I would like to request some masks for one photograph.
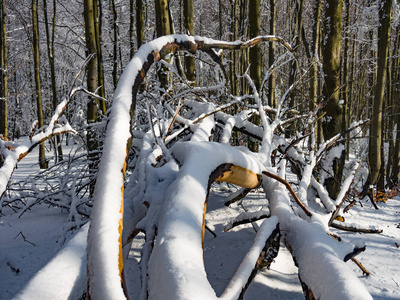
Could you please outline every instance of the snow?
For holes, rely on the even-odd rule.
[[[325,228],[316,223],[309,223],[291,214],[290,201],[282,186],[275,182],[264,180],[263,185],[271,204],[271,214],[278,216],[281,228],[281,232],[284,233],[284,238],[293,251],[293,255],[299,268],[299,275],[312,291],[317,299],[372,299],[369,293],[360,281],[343,261],[344,255],[352,250],[348,245],[341,245],[326,234]]]
[[[84,249],[84,240],[79,237],[84,231],[79,232],[77,238],[70,239],[71,244],[67,242],[60,250],[57,240],[62,231],[62,225],[68,214],[60,214],[59,209],[50,209],[44,205],[32,209],[19,218],[14,214],[0,217],[0,299],[15,299],[25,291],[39,289],[45,285],[48,292],[60,285],[59,276],[47,276],[44,284],[38,280],[44,275],[37,274],[41,269],[66,270],[64,261],[59,259],[61,254],[73,257],[75,261],[73,265],[77,271],[80,254]],[[345,265],[353,271],[375,299],[400,299],[400,278],[399,274],[400,262],[397,258],[399,250],[395,244],[400,242],[399,216],[400,212],[400,199],[397,198],[378,205],[381,209],[377,211],[370,205],[357,205],[344,215],[346,220],[365,226],[377,225],[385,231],[381,234],[360,234],[349,232],[339,232],[345,242],[368,246],[366,250],[356,258],[373,274],[365,277],[355,264],[348,261]],[[214,189],[209,200],[206,224],[215,229],[217,239],[207,232],[205,236],[205,265],[207,276],[216,294],[220,295],[225,289],[253,242],[255,234],[250,225],[242,225],[229,232],[223,232],[225,225],[237,215],[236,209],[224,207],[224,203],[230,193],[224,192],[216,193]],[[297,269],[288,250],[282,247],[270,270],[259,272],[247,291],[244,299],[258,299],[267,295],[274,299],[304,299],[297,277]],[[138,262],[140,245],[134,244],[125,266],[130,299],[138,299],[137,288],[140,284]],[[34,173],[39,170],[31,167],[37,162],[37,152],[33,152],[21,161],[13,176],[20,177],[26,176],[27,169]],[[241,202],[249,208],[263,204],[259,194],[251,193]],[[46,298],[31,293],[29,299],[55,299],[54,297]],[[66,282],[71,285],[77,277],[75,272]],[[35,244],[34,246],[23,240],[19,232],[23,233],[27,240]],[[19,273],[15,274],[9,265],[19,269]],[[82,278],[76,283],[86,281]],[[139,237],[135,243],[141,242]],[[322,277],[329,275],[324,272]],[[60,297],[56,299],[69,299]]]
[[[172,150],[172,154],[182,165],[175,180],[168,188],[160,221],[158,225],[158,234],[152,255],[149,264],[149,299],[216,299],[215,292],[208,281],[203,263],[202,242],[201,234],[203,221],[202,216],[207,193],[209,174],[223,163],[234,163],[239,166],[246,168],[256,173],[260,173],[262,166],[237,149],[222,144],[207,142],[187,142],[175,144]]]
[[[258,231],[254,243],[252,247],[245,257],[231,281],[220,298],[223,299],[237,299],[245,286],[252,271],[257,262],[259,256],[265,245],[265,242],[275,229],[278,224],[278,217],[272,217],[264,221]]]
[[[79,299],[86,290],[86,241],[89,224],[85,224],[79,231],[55,256],[52,260],[35,275],[18,295],[14,299],[18,300],[31,299],[33,294],[36,299]],[[50,289],[47,282],[53,282]]]
[[[283,158],[279,167],[272,168],[270,158],[274,137],[274,130],[279,124],[283,101],[287,94],[282,97],[273,124],[269,123],[256,90],[253,91],[262,120],[262,128],[245,121],[251,109],[233,118],[221,112],[214,115],[216,108],[213,104],[185,101],[195,112],[198,122],[178,116],[177,120],[191,129],[190,141],[176,143],[168,151],[163,143],[154,147],[155,134],[161,135],[161,125],[145,133],[140,133],[141,143],[133,137],[141,151],[136,166],[124,193],[127,142],[131,138],[130,125],[131,93],[135,78],[149,54],[174,41],[204,41],[208,43],[229,44],[205,38],[176,35],[157,39],[141,47],[120,78],[109,120],[94,196],[94,203],[91,223],[82,228],[62,246],[57,244],[60,236],[66,237],[64,225],[74,213],[74,206],[68,215],[58,209],[35,205],[20,218],[14,212],[0,217],[0,255],[0,297],[20,299],[62,299],[79,298],[85,290],[87,268],[90,297],[94,299],[126,299],[121,283],[122,253],[121,232],[123,215],[125,228],[145,231],[145,239],[137,239],[123,253],[131,252],[125,262],[127,292],[131,299],[144,299],[148,295],[150,299],[235,299],[245,285],[266,240],[279,223],[282,235],[282,246],[288,246],[270,270],[260,271],[245,298],[260,299],[260,291],[273,290],[276,297],[303,298],[299,281],[293,280],[297,275],[291,257],[295,260],[300,278],[319,299],[372,299],[371,295],[390,299],[400,296],[397,271],[400,265],[393,257],[398,254],[399,230],[398,217],[399,209],[398,200],[389,200],[380,212],[359,206],[354,207],[346,217],[348,225],[354,223],[372,227],[379,218],[379,225],[390,229],[382,235],[363,235],[362,239],[356,234],[339,232],[346,238],[339,242],[326,233],[329,214],[312,213],[311,219],[300,219],[285,187],[273,179],[265,176],[262,185],[264,193],[257,189],[230,208],[223,206],[233,187],[216,190],[210,187],[209,176],[220,165],[230,163],[259,175],[266,169],[285,179],[286,166]],[[324,189],[312,176],[313,167],[321,152],[306,159],[293,148],[289,150],[305,165],[298,191],[301,200],[306,202],[308,187],[312,184],[321,194],[322,201],[338,205],[344,195],[344,191],[335,202],[330,199]],[[229,147],[229,133],[233,126],[241,126],[263,138],[261,154],[252,153],[246,147]],[[366,261],[371,264],[379,277],[362,277],[359,270],[342,260],[358,246],[364,244],[373,251]],[[265,220],[239,226],[224,234],[223,227],[233,219],[254,213],[261,208],[271,212],[271,217]],[[2,146],[6,158],[12,159],[13,166],[6,161],[2,180],[4,188],[19,158]],[[216,122],[214,118],[225,121],[225,132],[222,136],[222,144],[208,141]],[[35,142],[43,135],[53,132],[53,120],[43,132],[33,138]],[[204,240],[202,229],[206,222],[215,232],[212,238],[206,231]],[[165,164],[155,167],[158,155],[164,153]],[[27,170],[29,159],[20,164],[21,173]],[[338,147],[330,151],[331,158],[342,150]],[[350,185],[353,174],[345,182],[345,187]],[[17,149],[29,149],[22,142]],[[124,196],[130,203],[123,203]],[[71,199],[73,206],[78,199]]]

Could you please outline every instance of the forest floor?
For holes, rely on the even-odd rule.
[[[10,212],[0,217],[0,300],[14,299],[36,275],[44,267],[63,249],[62,242],[65,236],[64,228],[68,213],[57,208],[42,205],[34,207],[19,218],[19,214]],[[371,274],[367,276],[352,262],[346,263],[358,276],[375,299],[400,299],[400,198],[394,198],[378,204],[380,210],[375,210],[369,202],[358,203],[345,216],[347,222],[384,229],[382,234],[363,234],[331,230],[341,236],[344,241],[352,241],[358,244],[362,243],[366,244],[366,251],[356,257]],[[246,253],[253,243],[255,231],[252,225],[242,225],[224,233],[224,228],[239,212],[266,204],[262,191],[250,194],[238,204],[232,207],[225,207],[224,202],[229,192],[226,186],[214,185],[210,196],[206,220],[207,226],[215,233],[216,237],[207,231],[205,237],[205,265],[209,280],[218,295],[222,293]],[[266,296],[272,299],[304,299],[294,263],[288,250],[282,245],[278,256],[272,264],[270,269],[258,273],[245,295],[245,299],[260,299]],[[125,266],[125,270],[130,299],[138,299],[140,282],[139,268],[140,248],[144,240],[144,236],[138,236],[133,244]],[[18,168],[13,175],[13,180],[19,180],[38,172],[37,155],[35,151],[19,163]],[[50,289],[59,284],[59,278],[50,278],[41,283],[35,283],[38,290],[45,288]],[[51,262],[68,273],[68,261]],[[31,293],[28,299],[39,299],[35,293]],[[82,283],[85,284],[85,280],[81,278]]]

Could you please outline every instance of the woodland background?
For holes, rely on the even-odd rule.
[[[290,173],[284,181],[295,188],[300,197],[291,194],[301,209],[291,207],[296,218],[313,222],[311,216],[332,214],[327,225],[341,230],[379,233],[373,226],[366,229],[353,224],[338,225],[340,214],[353,206],[371,200],[371,205],[378,209],[376,202],[385,202],[399,194],[400,140],[398,133],[400,118],[399,86],[400,78],[400,6],[397,0],[314,0],[269,0],[169,1],[165,0],[145,1],[90,0],[65,2],[60,0],[0,1],[1,48],[0,129],[0,215],[18,214],[19,218],[40,203],[69,212],[64,228],[64,241],[92,218],[93,192],[107,181],[98,168],[105,144],[113,139],[106,137],[107,124],[114,123],[112,107],[117,86],[125,67],[137,52],[142,61],[132,89],[131,124],[132,139],[127,142],[127,157],[122,173],[131,207],[135,222],[133,232],[145,231],[147,244],[162,240],[155,238],[159,211],[153,215],[152,206],[166,190],[161,178],[172,181],[179,172],[168,167],[179,165],[170,151],[182,156],[178,141],[186,142],[198,134],[197,129],[208,130],[206,118],[215,115],[216,120],[205,141],[216,141],[234,146],[246,146],[266,166],[284,172],[286,159]],[[38,162],[41,172],[17,182],[9,180],[17,163],[36,147],[40,148]],[[143,280],[147,275],[147,262],[152,250],[145,245],[142,254]],[[271,189],[268,200],[271,210],[278,208]],[[285,215],[279,223],[289,228],[293,218]],[[153,182],[146,177],[154,173],[161,177],[159,182]],[[366,249],[356,244],[349,257]],[[158,54],[162,59],[144,77]],[[156,38],[172,34],[176,35],[143,46]],[[226,148],[226,153],[238,158],[240,152]],[[270,211],[258,213],[257,218],[268,218]],[[195,36],[192,43],[179,33]],[[92,264],[93,270],[103,258],[90,254],[100,261]],[[144,279],[142,294],[147,294],[147,283]],[[307,284],[320,285],[306,277]],[[151,217],[140,216],[144,209]],[[92,228],[92,236],[102,231]],[[147,228],[135,228],[139,223]],[[211,168],[213,160],[207,160]],[[278,175],[269,173],[272,179]],[[306,260],[304,255],[296,259]],[[259,185],[248,185],[252,189]]]
[[[396,137],[399,119],[399,7],[396,1],[249,1],[245,0],[219,1],[74,1],[67,4],[62,1],[2,1],[1,6],[1,71],[0,134],[11,139],[30,134],[36,120],[40,129],[51,116],[57,104],[68,94],[75,76],[90,53],[97,56],[89,62],[86,89],[101,96],[104,100],[91,101],[85,94],[81,94],[68,106],[66,115],[72,124],[88,132],[100,113],[105,114],[112,101],[114,91],[123,68],[142,44],[164,34],[177,33],[188,33],[227,41],[244,40],[260,35],[277,35],[291,44],[300,65],[308,73],[290,94],[290,106],[301,113],[311,109],[318,109],[318,115],[326,114],[318,122],[318,142],[322,142],[322,134],[326,139],[348,128],[352,122],[370,119],[371,132],[365,125],[364,138],[369,138],[368,162],[370,170],[370,184],[379,183],[381,190],[386,183],[391,187],[397,184],[399,171],[399,141]],[[228,66],[230,94],[245,94],[249,87],[242,75],[250,65],[250,75],[259,89],[262,78],[285,49],[270,43],[230,53]],[[276,107],[276,99],[297,80],[296,67],[293,61],[278,72],[272,72],[267,82],[263,83],[262,95],[271,108]],[[213,75],[201,71],[202,61],[186,55],[184,61],[187,79],[195,84],[207,85]],[[296,122],[286,129],[288,135],[296,136]],[[40,159],[42,168],[46,166],[43,148]],[[97,147],[89,142],[88,149]]]

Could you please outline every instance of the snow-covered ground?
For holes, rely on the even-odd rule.
[[[34,290],[48,290],[50,294],[58,293],[60,286],[73,289],[72,294],[77,295],[86,282],[85,276],[77,277],[76,272],[86,273],[78,268],[80,263],[85,263],[85,228],[69,243],[61,245],[64,234],[64,223],[69,215],[64,211],[43,205],[35,206],[21,217],[14,213],[0,217],[0,299],[44,299],[42,294]],[[348,263],[364,284],[375,299],[400,299],[400,247],[400,198],[378,204],[380,210],[376,211],[368,202],[354,207],[345,215],[346,221],[363,225],[373,225],[384,230],[382,234],[363,234],[335,231],[346,241],[359,240],[366,244],[368,250],[356,257],[372,275],[366,277],[357,266],[349,261]],[[264,202],[263,193],[253,193],[246,197],[239,206],[225,207],[224,202],[229,191],[221,190],[217,184],[213,188],[209,201],[206,222],[207,226],[215,233],[216,237],[206,231],[205,242],[205,265],[209,280],[218,295],[221,294],[254,241],[255,231],[251,225],[242,225],[228,232],[224,232],[225,227],[239,212]],[[273,299],[304,299],[297,275],[297,270],[287,248],[282,247],[270,270],[264,270],[258,274],[245,295],[245,299],[259,299],[266,297]],[[130,299],[137,299],[140,285],[139,270],[140,249],[144,236],[138,236],[133,244],[125,267],[125,271]],[[13,176],[18,179],[38,171],[36,154],[35,151],[20,162]],[[20,293],[28,289],[29,293],[19,297]]]

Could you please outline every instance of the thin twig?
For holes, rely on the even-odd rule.
[[[20,235],[21,235],[24,241],[34,246],[37,246],[35,244],[27,240],[23,233],[22,232],[21,230],[18,235],[13,239],[15,239]]]
[[[263,171],[262,174],[274,179],[285,185],[285,186],[293,197],[296,202],[302,209],[306,214],[309,217],[313,216],[312,215],[312,214],[301,201],[295,193],[291,186],[287,181],[276,175],[267,171]]]

